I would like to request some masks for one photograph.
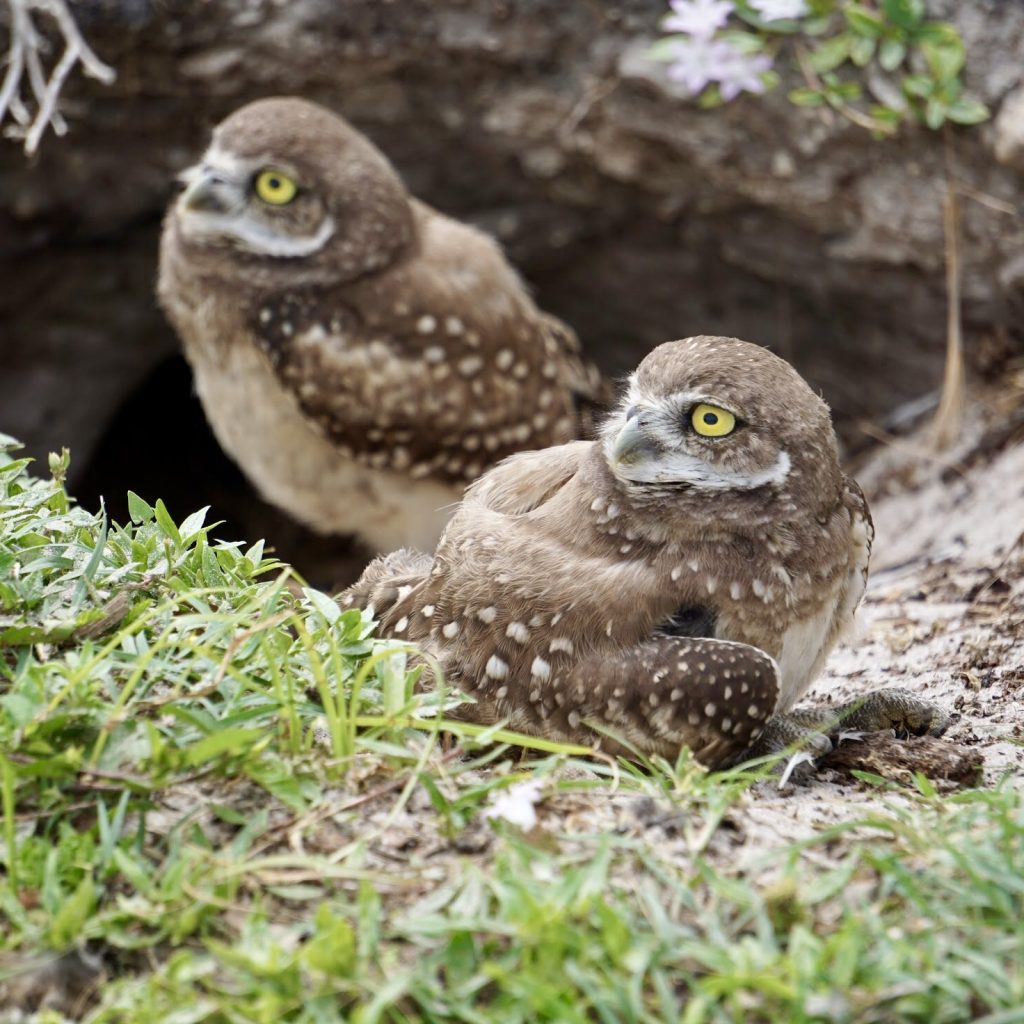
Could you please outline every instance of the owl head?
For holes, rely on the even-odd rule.
[[[344,282],[384,268],[408,245],[412,235],[412,213],[406,189],[386,158],[362,135],[332,112],[302,99],[284,97],[255,101],[234,112],[214,130],[212,142],[199,163],[182,174],[185,188],[172,207],[171,217],[181,242],[201,271],[258,282],[263,277],[293,285]]]
[[[841,481],[836,441],[828,407],[789,364],[761,347],[732,338],[700,336],[659,345],[640,363],[620,404],[603,426],[602,441],[608,468],[625,492],[641,505],[645,496],[662,504],[673,497],[688,506],[699,505],[705,518],[738,505],[792,504],[792,496],[820,493],[823,502],[833,501]]]

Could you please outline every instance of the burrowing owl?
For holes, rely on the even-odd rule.
[[[473,484],[432,557],[403,550],[373,562],[342,602],[373,607],[383,634],[415,641],[441,664],[448,680],[475,699],[465,714],[487,723],[506,718],[514,729],[560,739],[593,742],[604,727],[628,746],[673,757],[684,743],[706,764],[720,765],[744,753],[768,724],[776,746],[793,737],[801,716],[787,717],[851,619],[865,588],[872,535],[870,515],[859,487],[841,472],[828,408],[789,365],[762,348],[731,338],[697,337],[661,345],[642,362],[599,438],[514,456]],[[943,715],[910,695],[889,691],[860,708],[853,725],[862,728],[895,725],[915,732],[941,727]]]
[[[600,398],[598,374],[581,360],[573,332],[538,309],[492,239],[412,199],[386,158],[359,132],[327,110],[296,98],[276,98],[245,105],[219,125],[201,162],[183,175],[187,186],[168,211],[163,233],[158,291],[161,303],[182,338],[202,403],[216,436],[265,497],[320,533],[356,533],[378,551],[405,544],[432,548],[466,483],[511,452],[565,442],[579,435],[586,405]]]

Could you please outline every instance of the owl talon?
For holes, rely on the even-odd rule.
[[[753,745],[743,754],[743,761],[780,754],[789,751],[804,756],[804,763],[796,765],[783,761],[783,780],[806,781],[813,775],[815,761],[833,749],[833,742],[829,735],[808,724],[800,713],[792,714],[778,714],[772,717]]]
[[[780,753],[796,746],[808,754],[806,765],[787,765],[784,770],[784,780],[805,781],[813,774],[813,762],[831,751],[843,738],[866,733],[892,730],[898,738],[904,739],[910,736],[939,736],[948,728],[951,716],[941,707],[899,687],[874,691],[864,697],[836,706],[813,706],[774,716],[745,756],[745,760]]]

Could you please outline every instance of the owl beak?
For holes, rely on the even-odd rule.
[[[644,432],[644,422],[641,416],[633,416],[624,424],[615,438],[609,453],[611,461],[617,466],[632,466],[657,455],[661,447]]]
[[[190,211],[220,214],[230,213],[235,206],[236,197],[234,184],[223,175],[206,168],[198,168],[190,177],[190,181],[181,198],[182,205]]]

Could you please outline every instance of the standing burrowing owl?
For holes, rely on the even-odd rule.
[[[184,173],[186,188],[168,211],[163,232],[158,294],[183,343],[205,411],[219,441],[267,499],[320,533],[355,533],[378,551],[406,544],[432,548],[467,482],[513,451],[555,444],[580,436],[588,403],[600,401],[600,377],[580,359],[576,338],[565,325],[539,311],[492,239],[412,199],[388,161],[364,136],[329,111],[297,98],[276,98],[245,105],[219,125],[200,164]]]
[[[484,723],[505,719],[517,730],[563,740],[594,743],[604,728],[624,742],[604,744],[674,757],[683,743],[710,766],[742,756],[760,735],[762,750],[778,749],[822,718],[815,713],[790,714],[851,619],[865,589],[873,528],[862,491],[841,472],[828,408],[789,365],[762,348],[735,339],[699,337],[658,346],[639,366],[619,407],[605,423],[601,438],[514,456],[472,485],[433,557],[403,550],[375,561],[341,601],[373,608],[383,634],[415,641],[442,666],[447,680],[476,700],[464,714]],[[942,730],[944,714],[910,694],[888,689],[871,696],[843,721],[846,728],[894,727],[913,732]]]

